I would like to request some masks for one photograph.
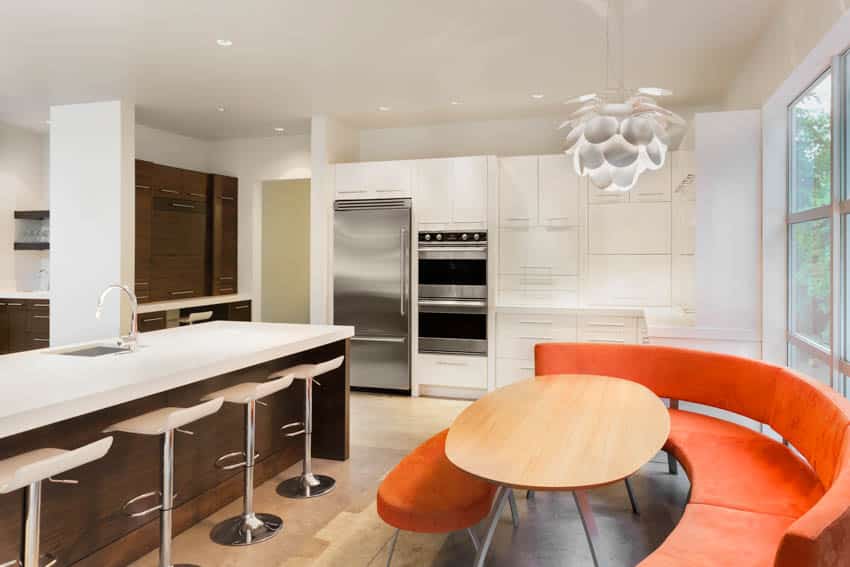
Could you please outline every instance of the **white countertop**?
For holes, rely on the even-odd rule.
[[[49,300],[50,296],[50,291],[18,291],[0,290],[0,299],[40,299]]]
[[[202,297],[153,303],[140,304],[138,310],[139,314],[180,309],[203,306],[208,306],[251,300],[251,296],[247,294],[232,294],[230,295],[208,296]]]
[[[0,438],[6,437],[134,400],[349,338],[354,335],[354,327],[217,321],[196,326],[175,328],[146,333],[140,336],[139,350],[135,353],[91,358],[60,355],[55,351],[66,351],[69,347],[32,351],[0,357],[0,375],[2,379],[2,403],[0,407]]]

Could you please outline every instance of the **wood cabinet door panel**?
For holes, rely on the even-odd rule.
[[[183,191],[183,181],[180,169],[168,166],[160,165],[155,165],[154,186],[154,194],[157,196],[175,198],[180,198]]]
[[[9,321],[9,315],[7,305],[6,307],[7,300],[3,299],[0,299],[0,355],[8,354],[10,350],[9,338],[10,334]]]
[[[181,181],[183,196],[185,199],[204,202],[208,200],[209,182],[209,178],[208,174],[187,170],[181,170]]]
[[[237,302],[229,304],[228,315],[228,319],[232,321],[252,321],[252,306],[251,301],[244,301],[242,302]]]
[[[140,332],[148,332],[158,330],[165,329],[167,325],[167,316],[165,311],[157,312],[146,313],[139,315],[138,327]]]
[[[153,259],[153,275],[151,285],[151,295],[153,301],[164,301],[191,298],[205,295],[205,280],[204,276],[205,256],[160,256]]]
[[[211,274],[213,295],[222,295],[238,292],[237,274],[238,270],[238,182],[236,178],[215,175],[213,179],[212,228],[211,232],[212,244],[212,265]]]
[[[151,253],[153,257],[170,256],[204,256],[206,249],[207,221],[205,204],[186,200],[155,198],[153,204],[151,238]]]

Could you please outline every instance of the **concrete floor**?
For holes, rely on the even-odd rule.
[[[316,472],[333,475],[338,482],[336,491],[318,499],[301,501],[281,498],[274,492],[278,482],[298,472],[296,466],[256,489],[256,510],[280,515],[286,521],[284,532],[271,540],[248,548],[228,548],[213,544],[207,535],[217,522],[240,512],[241,502],[235,502],[174,539],[175,561],[189,562],[208,567],[375,567],[384,565],[392,529],[382,523],[374,509],[375,492],[383,476],[414,447],[449,424],[467,404],[459,401],[357,394],[352,397],[351,458],[348,462],[315,461]],[[652,462],[632,480],[642,513],[639,517],[632,515],[624,485],[619,484],[592,491],[591,498],[604,549],[598,550],[608,566],[633,566],[660,544],[679,519],[686,500],[688,483],[684,475],[670,476],[661,462]],[[534,500],[526,500],[524,494],[518,494],[521,523],[514,531],[506,511],[496,531],[487,565],[540,567],[591,564],[589,551],[573,500],[570,494],[538,493]],[[466,534],[433,535],[404,533],[400,538],[393,567],[418,566],[444,567],[469,564],[475,554]],[[156,567],[157,559],[155,551],[135,563],[134,567]]]

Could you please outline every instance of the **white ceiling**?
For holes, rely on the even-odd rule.
[[[311,114],[329,113],[364,128],[557,113],[564,99],[605,87],[605,0],[73,0],[5,0],[0,3],[0,120],[30,127],[42,126],[51,105],[126,97],[136,100],[139,123],[201,138],[273,135],[274,126],[286,126],[289,133],[308,131]],[[658,86],[673,89],[677,95],[666,103],[678,107],[710,104],[719,100],[751,46],[773,1],[769,0],[626,0],[626,86]],[[233,47],[217,47],[216,39],[232,39]],[[529,96],[538,92],[546,95],[541,102]],[[390,106],[391,112],[377,112],[377,106]]]

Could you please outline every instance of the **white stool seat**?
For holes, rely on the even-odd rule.
[[[113,442],[113,437],[109,437],[73,450],[66,450],[50,448],[41,449],[15,456],[0,462],[0,494],[6,494],[20,489],[37,482],[43,481],[104,457],[111,447]]]
[[[207,321],[211,319],[213,315],[213,311],[204,311],[202,312],[195,312],[183,317],[179,317],[179,323],[191,325],[197,323]]]
[[[340,367],[344,360],[344,355],[334,359],[317,364],[301,364],[287,369],[281,372],[294,375],[296,379],[304,379],[316,377],[336,369]]]
[[[278,378],[269,382],[260,383],[248,382],[220,390],[212,393],[201,399],[222,398],[229,403],[244,404],[264,398],[287,388],[291,385],[295,378],[293,374],[287,372],[284,374],[280,373],[273,375]]]
[[[218,412],[224,402],[223,398],[217,398],[188,408],[166,407],[114,424],[105,430],[105,432],[121,432],[144,435],[162,435],[168,431],[178,429],[188,424]]]

